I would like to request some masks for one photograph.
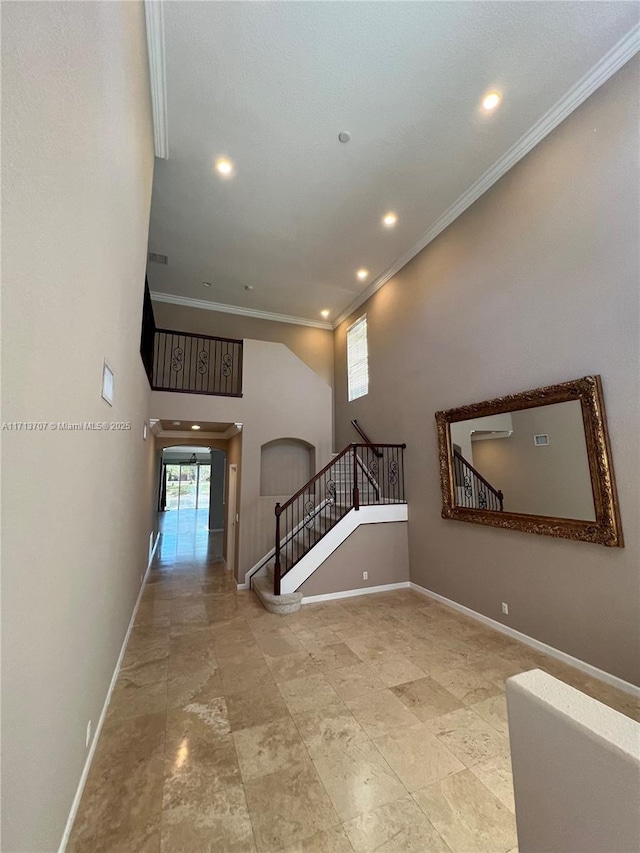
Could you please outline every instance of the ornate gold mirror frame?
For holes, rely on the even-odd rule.
[[[550,386],[436,413],[439,447],[439,459],[443,504],[442,518],[469,522],[537,534],[585,541],[612,547],[623,547],[623,538],[604,405],[600,376],[587,376],[574,381]],[[456,506],[450,423],[579,399],[581,406],[595,512],[595,521],[561,518]]]

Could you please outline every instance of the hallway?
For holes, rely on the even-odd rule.
[[[340,853],[349,851],[506,853],[517,848],[503,679],[538,666],[638,719],[638,701],[409,590],[402,590],[307,606],[285,618],[266,613],[251,592],[238,592],[221,559],[221,534],[209,534],[194,510],[191,514],[165,513],[161,541],[143,596],[68,847],[69,853],[161,853],[235,853],[241,851]]]

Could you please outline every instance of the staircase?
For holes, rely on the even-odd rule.
[[[327,557],[326,537],[340,525],[350,513],[359,513],[362,508],[393,504],[404,504],[404,444],[374,444],[368,443],[350,444],[285,503],[275,507],[275,546],[256,567],[250,579],[251,586],[268,611],[278,613],[289,613],[299,609],[303,596],[295,587],[301,583],[292,580],[291,570],[305,559],[310,566],[314,561],[308,557],[321,542],[326,546],[318,550],[318,565]],[[352,531],[355,522],[352,517],[344,527],[345,537]]]
[[[497,489],[486,480],[455,448],[453,452],[454,463],[455,502],[457,506],[479,509],[485,509],[497,511],[503,511],[503,502],[504,496],[502,491]]]

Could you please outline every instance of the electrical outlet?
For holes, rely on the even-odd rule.
[[[509,611],[508,604],[504,602],[502,602],[502,614],[507,615],[508,615]]]
[[[363,573],[363,580],[368,580],[368,573],[369,572],[365,571]]]
[[[91,738],[92,725],[92,721],[90,719],[87,724],[86,733],[86,738],[85,747],[87,748],[89,745]]]

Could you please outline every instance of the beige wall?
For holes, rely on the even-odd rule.
[[[260,492],[261,496],[285,495],[290,496],[297,492],[315,474],[315,453],[313,448],[299,441],[288,439],[281,439],[263,445],[261,449],[261,469]]]
[[[266,443],[281,438],[295,438],[315,447],[317,468],[323,467],[329,460],[332,447],[332,389],[283,344],[245,339],[243,354],[243,394],[241,398],[198,395],[154,391],[151,395],[150,414],[158,419],[242,423],[242,462],[240,468],[240,521],[236,573],[241,578],[273,545],[273,508],[276,499],[260,498],[261,447]],[[230,442],[229,463],[233,461]]]
[[[589,520],[595,520],[595,513],[580,401],[570,401],[512,413],[513,434],[509,437],[473,441],[473,465],[494,487],[504,492],[504,511]],[[538,434],[548,434],[550,443],[545,446],[535,446],[533,436]]]
[[[484,417],[455,422],[450,424],[450,433],[452,446],[458,445],[462,456],[466,461],[475,466],[474,455],[475,449],[471,434],[473,430],[481,430],[505,432],[511,432],[513,427],[511,414],[507,413]],[[488,438],[482,440],[494,440]]]
[[[152,515],[154,441],[142,439],[150,392],[139,354],[140,330],[153,164],[153,144],[143,5],[139,3],[2,3],[3,129],[2,140],[3,316],[3,421],[131,422],[131,431],[72,431],[2,432],[2,682],[2,850],[30,853],[57,851],[88,752],[84,744],[88,720],[96,727],[147,564]],[[100,397],[103,358],[115,371],[115,400],[112,409]]]
[[[315,328],[288,323],[284,323],[154,301],[153,306],[155,319],[157,327],[202,334],[241,339],[247,338],[284,344],[328,384],[333,385],[333,333],[329,330]]]
[[[383,523],[360,525],[322,564],[316,572],[300,586],[298,590],[309,596],[378,586],[409,581],[409,564],[408,557],[407,522],[387,522]],[[362,576],[364,571],[369,572],[367,581]]]
[[[508,625],[630,681],[640,683],[638,602],[640,598],[640,483],[638,429],[640,423],[638,270],[639,194],[638,182],[639,64],[637,57],[621,70],[338,329],[335,338],[336,447],[353,440],[349,420],[355,416],[374,441],[407,443],[405,466],[410,513],[409,548],[412,580],[502,622],[501,601],[509,603]],[[616,549],[442,520],[434,412],[593,373],[602,374],[626,548]],[[347,403],[345,337],[348,325],[365,310],[368,318],[370,395]]]

